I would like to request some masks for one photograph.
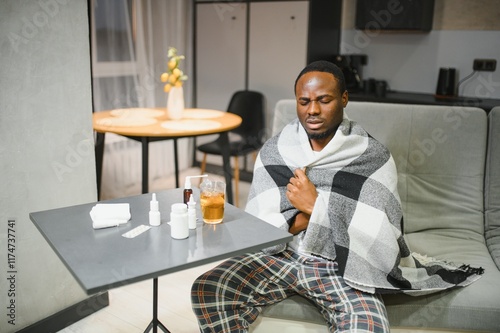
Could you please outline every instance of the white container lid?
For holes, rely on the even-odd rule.
[[[187,211],[187,205],[183,203],[174,203],[176,204],[172,204],[171,209],[172,212],[175,213],[186,213]]]

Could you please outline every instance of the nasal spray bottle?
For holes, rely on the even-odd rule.
[[[196,178],[207,177],[207,175],[205,174],[204,175],[190,176],[186,176],[185,181],[184,189],[183,194],[183,200],[184,204],[188,204],[188,203],[193,192],[191,184],[191,178]]]
[[[152,195],[152,199],[150,202],[149,222],[151,226],[159,226],[161,222],[161,218],[159,210],[159,204],[156,198],[156,194],[154,192]]]
[[[188,214],[188,223],[189,229],[196,229],[196,211],[195,207],[196,203],[194,200],[193,196],[191,193],[190,198],[187,204],[188,208],[187,210]]]

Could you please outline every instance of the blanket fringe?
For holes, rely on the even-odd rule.
[[[415,259],[421,264],[426,266],[434,264],[437,264],[442,265],[451,270],[454,270],[459,268],[461,266],[452,262],[441,259],[439,259],[422,254],[415,252],[411,252],[411,256]]]
[[[471,266],[467,264],[462,264],[457,270],[464,272],[467,276],[474,275],[482,275],[484,272],[484,268],[480,267],[474,268],[476,267],[471,267]]]
[[[427,265],[437,264],[442,265],[446,268],[450,269],[450,271],[459,272],[463,273],[467,276],[474,275],[482,275],[484,272],[484,268],[480,267],[472,267],[468,264],[463,264],[459,265],[448,261],[431,257],[414,252],[411,253],[412,257],[417,260],[423,265],[429,266]]]

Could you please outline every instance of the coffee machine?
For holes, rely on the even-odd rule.
[[[348,92],[360,92],[363,88],[363,81],[362,74],[363,66],[367,64],[367,55],[357,54],[349,54],[347,55],[334,55],[332,61],[335,64],[341,69],[343,73],[345,78],[346,86]]]

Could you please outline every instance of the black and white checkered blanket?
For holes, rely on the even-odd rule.
[[[329,260],[336,260],[339,265],[339,272],[351,287],[368,292],[402,292],[417,295],[469,284],[480,277],[482,268],[475,269],[465,265],[458,266],[411,252],[403,236],[402,226],[403,216],[397,188],[397,174],[395,164],[387,148],[368,135],[364,129],[356,123],[345,118],[339,127],[332,141],[320,152],[312,151],[305,131],[297,119],[286,126],[281,133],[268,140],[260,152],[254,170],[254,176],[246,209],[250,213],[280,228],[287,230],[298,212],[286,198],[286,187],[296,168],[306,168],[306,174],[315,185],[319,194],[314,207],[307,230],[296,237],[301,237],[301,252]],[[284,251],[286,244],[263,250],[269,254]]]

